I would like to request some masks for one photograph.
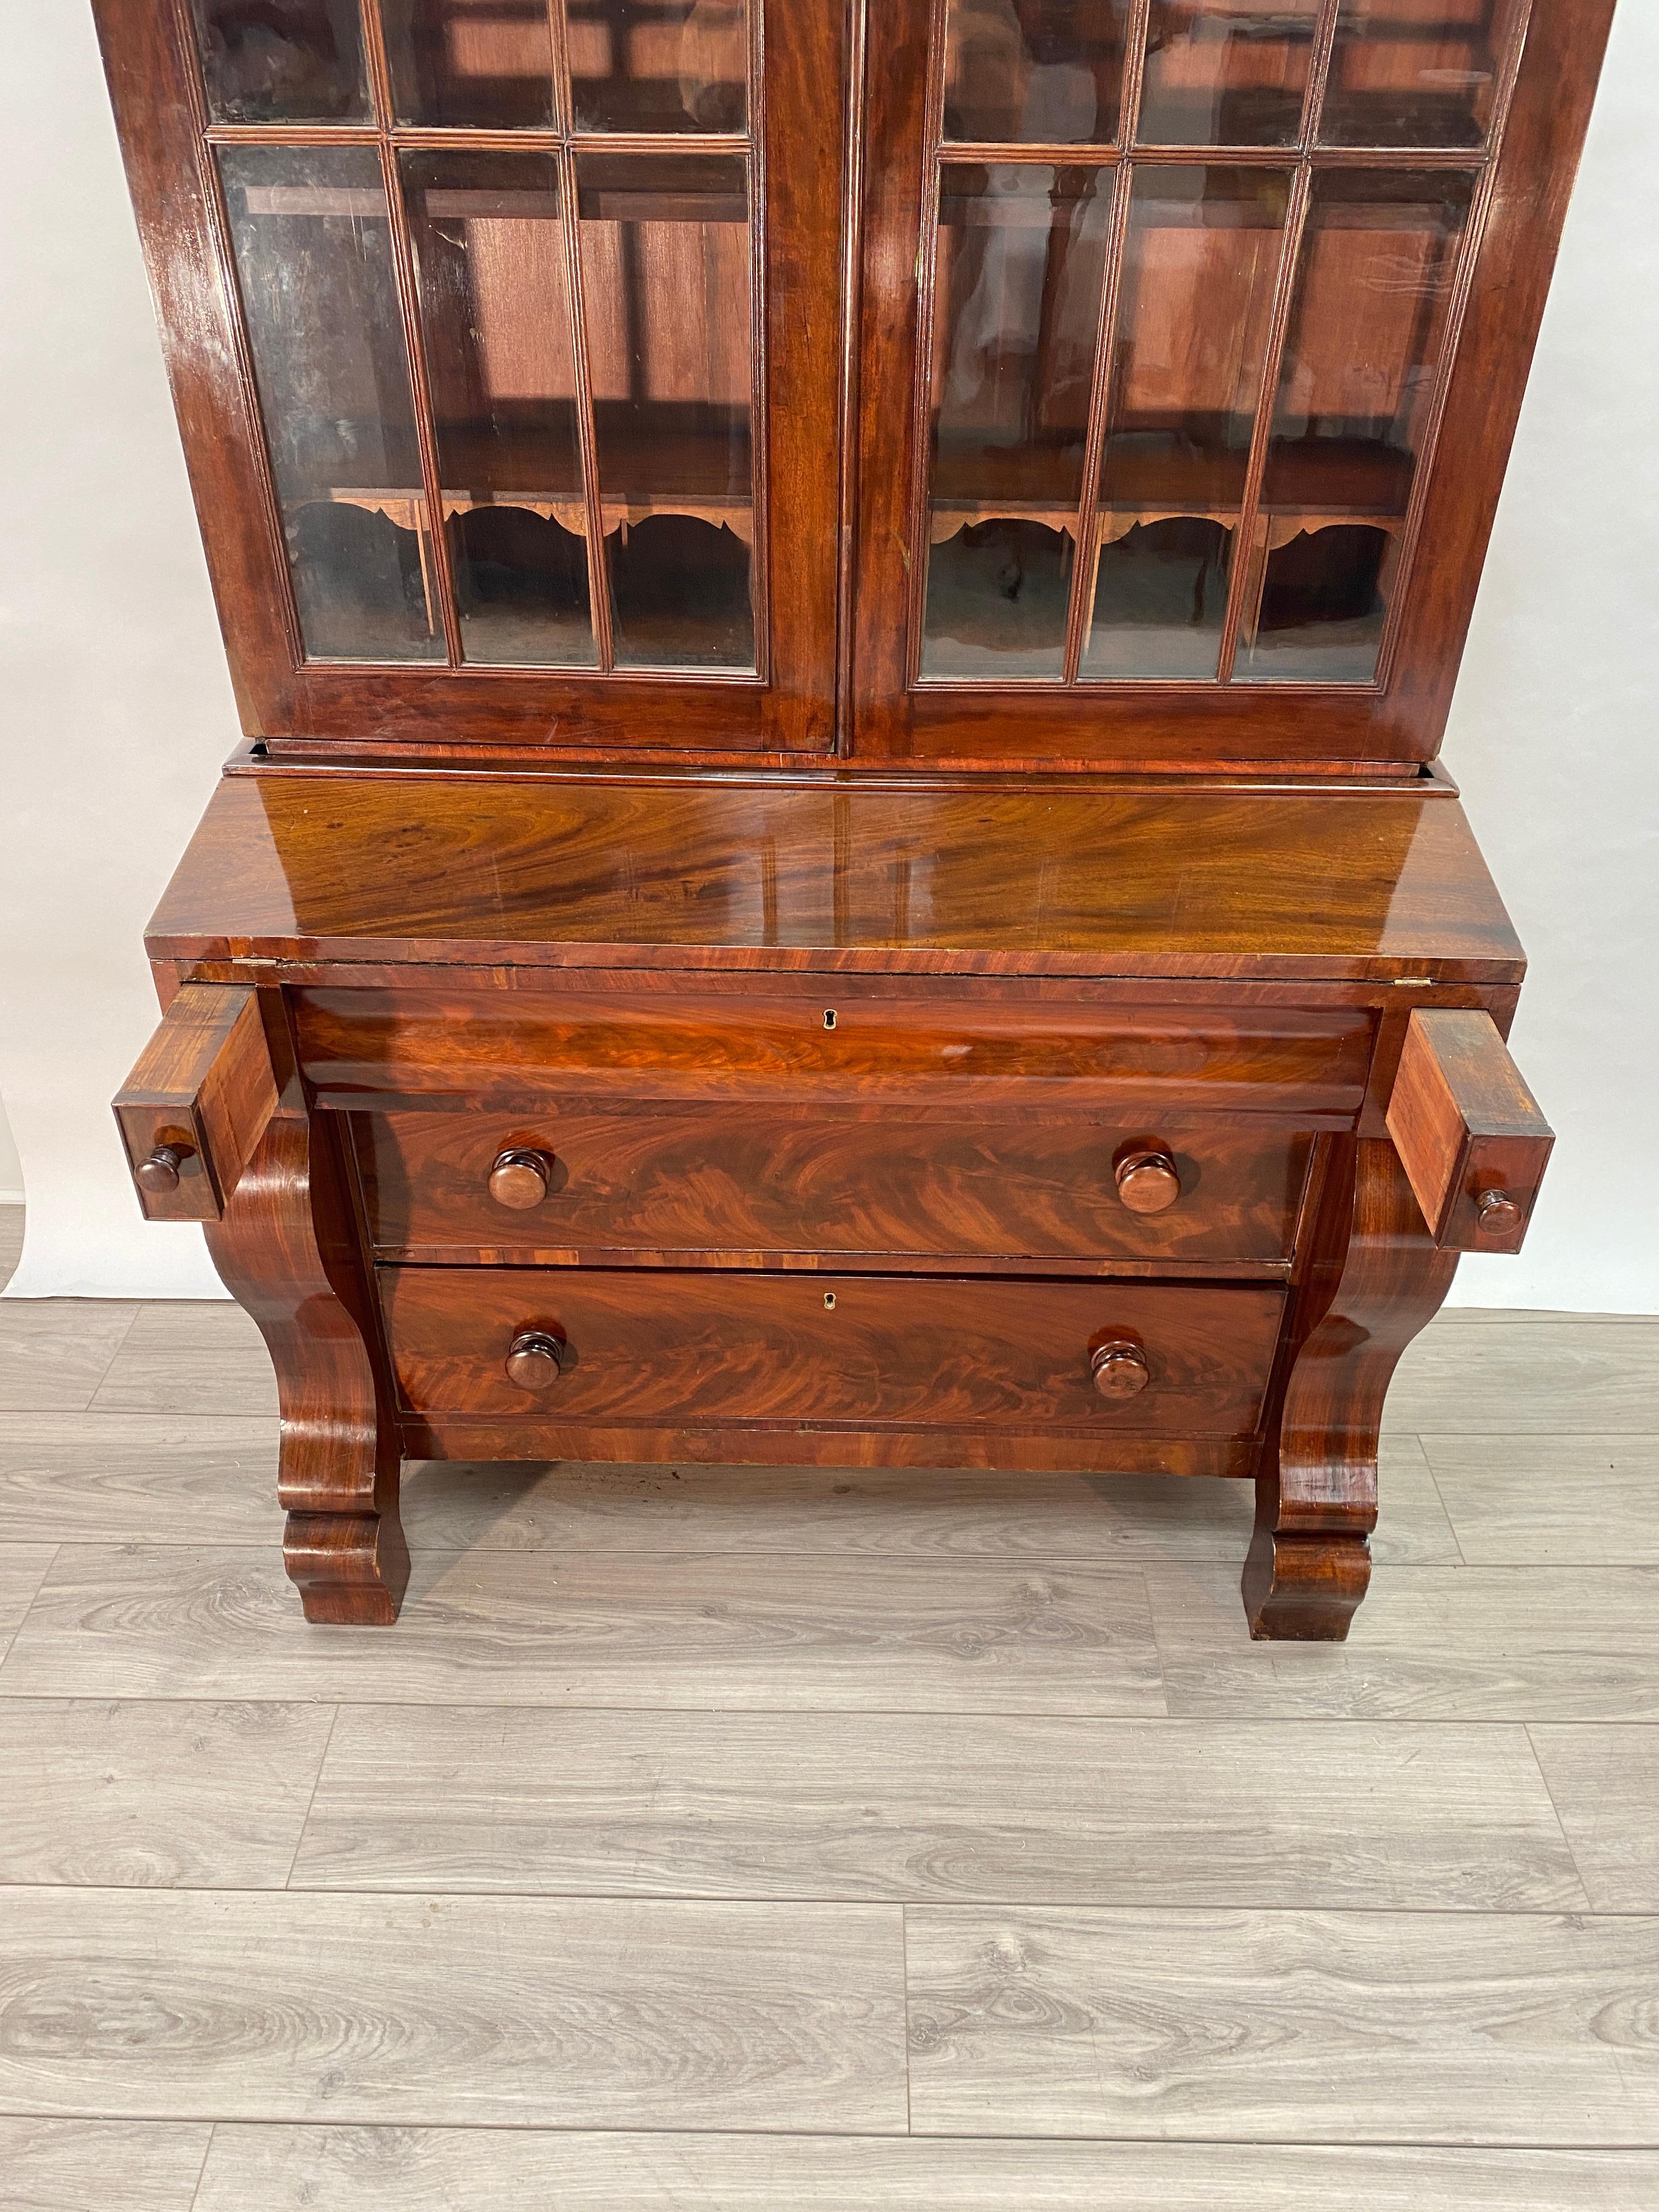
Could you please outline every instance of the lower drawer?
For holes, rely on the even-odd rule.
[[[1285,1293],[1273,1287],[844,1275],[407,1267],[380,1271],[392,1360],[404,1403],[416,1413],[660,1428],[688,1424],[945,1427],[967,1425],[1232,1438],[1255,1431],[1273,1357]],[[1109,1360],[1104,1395],[1094,1361],[1112,1345],[1128,1347]],[[514,1346],[528,1338],[530,1355],[507,1372]]]

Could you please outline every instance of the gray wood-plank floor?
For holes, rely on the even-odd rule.
[[[270,1373],[252,1326],[231,1306],[0,1303],[0,2206],[93,2212],[494,2212],[511,2203],[597,2212],[1301,2212],[1354,2203],[1392,2212],[1651,2212],[1659,2184],[1659,1320],[1451,1313],[1408,1356],[1385,1444],[1376,1580],[1346,1648],[1251,1646],[1237,1597],[1249,1491],[1209,1481],[652,1468],[416,1468],[406,1488],[416,1573],[395,1631],[307,1629],[280,1568]]]

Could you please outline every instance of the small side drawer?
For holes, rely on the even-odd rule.
[[[382,1294],[398,1389],[415,1413],[654,1428],[688,1424],[933,1427],[991,1426],[1231,1438],[1254,1432],[1272,1363],[1285,1296],[1278,1288],[811,1274],[404,1267],[382,1270]]]
[[[112,1106],[142,1211],[149,1220],[218,1221],[256,1152],[278,1102],[278,1091],[256,991],[248,986],[185,983],[179,988]]]
[[[1515,1253],[1520,1250],[1555,1139],[1489,1014],[1480,1011],[1415,1010],[1411,1016],[1387,1113],[1387,1127],[1436,1243],[1443,1249]]]
[[[800,1254],[1276,1264],[1291,1254],[1312,1140],[1273,1121],[1240,1125],[1194,1117],[998,1120],[923,1110],[906,1115],[679,1109],[604,1115],[579,1108],[528,1115],[401,1112],[352,1117],[372,1241],[387,1256],[435,1259],[452,1253],[526,1263],[597,1252]]]

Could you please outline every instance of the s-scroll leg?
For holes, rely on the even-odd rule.
[[[1256,1523],[1243,1574],[1243,1595],[1252,1636],[1260,1639],[1342,1641],[1370,1579],[1369,1535],[1376,1522],[1378,1436],[1386,1391],[1405,1347],[1441,1307],[1455,1273],[1457,1255],[1437,1249],[1392,1143],[1344,1139],[1328,1181],[1318,1246],[1303,1291],[1303,1316],[1257,1483]]]

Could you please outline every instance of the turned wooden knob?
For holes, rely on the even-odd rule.
[[[1521,1223],[1521,1209],[1504,1189],[1490,1188],[1480,1193],[1477,1200],[1477,1226],[1480,1236],[1495,1238],[1510,1236],[1517,1231]]]
[[[530,1148],[510,1147],[499,1153],[488,1178],[489,1194],[496,1203],[513,1211],[533,1210],[544,1200],[550,1185],[553,1163],[547,1154]]]
[[[546,1391],[558,1381],[568,1352],[562,1340],[545,1331],[526,1330],[515,1336],[506,1356],[505,1370],[514,1384],[530,1391]]]
[[[1150,1366],[1142,1347],[1127,1340],[1111,1340],[1099,1346],[1091,1354],[1091,1365],[1097,1390],[1103,1399],[1113,1403],[1123,1402],[1139,1395],[1150,1382]]]
[[[135,1178],[139,1187],[147,1193],[156,1195],[170,1194],[179,1189],[183,1161],[189,1154],[189,1148],[173,1144],[162,1144],[156,1146],[135,1171]]]
[[[1156,1214],[1175,1205],[1181,1194],[1180,1176],[1174,1159],[1164,1150],[1143,1150],[1127,1153],[1118,1163],[1115,1172],[1118,1194],[1126,1207],[1139,1214]]]

